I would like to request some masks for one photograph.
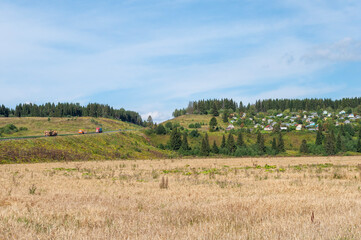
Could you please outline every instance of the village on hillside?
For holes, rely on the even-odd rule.
[[[326,110],[315,112],[299,111],[301,112],[291,112],[287,110],[281,113],[277,112],[267,113],[260,112],[255,114],[243,113],[238,114],[234,113],[230,114],[230,124],[225,130],[231,130],[238,126],[249,129],[252,131],[257,129],[267,131],[273,131],[276,129],[282,131],[314,131],[318,130],[319,125],[328,122],[337,126],[345,124],[356,125],[361,118],[361,115],[354,115],[351,110],[346,111],[334,112],[326,111]]]

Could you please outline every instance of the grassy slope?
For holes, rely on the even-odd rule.
[[[53,130],[57,130],[59,134],[76,134],[79,129],[83,129],[88,132],[95,132],[95,127],[102,127],[104,132],[105,131],[121,129],[139,129],[140,127],[136,125],[124,122],[118,120],[102,118],[81,117],[71,118],[52,118],[48,122],[48,118],[34,117],[25,117],[21,118],[0,118],[0,128],[8,124],[14,124],[17,128],[24,127],[29,129],[25,131],[21,131],[8,135],[5,134],[1,137],[14,137],[33,136],[44,135],[44,131],[52,129]]]
[[[293,155],[297,154],[302,141],[304,138],[309,143],[315,143],[316,133],[304,131],[298,132],[292,131],[294,132],[284,132],[283,137],[285,144],[286,149],[289,154]],[[197,129],[198,131],[203,132],[208,131],[209,126],[208,124],[213,115],[184,115],[179,117],[169,120],[163,123],[172,122],[173,124],[178,123],[185,128],[189,130],[194,130],[189,128],[188,129],[189,124],[194,123],[204,123],[201,129]],[[221,131],[219,132],[208,132],[210,143],[212,146],[214,139],[218,145],[218,147],[221,143],[223,134],[227,133],[226,134],[226,138],[229,132]],[[157,146],[161,143],[166,144],[170,136],[160,136],[155,134],[149,137],[153,144]],[[264,135],[266,145],[271,146],[273,137],[278,139],[278,135],[271,132],[265,132]],[[252,144],[256,143],[256,135],[244,133],[243,136],[246,144]],[[193,138],[189,137],[188,140],[191,146],[200,145],[203,135],[197,138]],[[230,124],[228,123],[223,123],[221,117],[217,117],[218,126],[225,128]],[[235,126],[235,129],[239,129],[239,127]],[[234,136],[236,141],[238,139]]]
[[[139,159],[166,158],[171,156],[172,152],[163,151],[154,147],[138,132],[123,132],[119,133],[99,134],[93,135],[63,136],[35,139],[4,141],[0,142],[0,163],[42,162],[51,161],[67,161],[90,160],[117,159]]]

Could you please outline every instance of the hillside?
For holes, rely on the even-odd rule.
[[[36,136],[43,136],[45,131],[50,129],[58,131],[58,134],[76,134],[79,129],[83,129],[88,132],[95,132],[95,127],[102,127],[104,131],[109,131],[121,129],[140,129],[141,127],[137,125],[113,119],[103,118],[81,117],[60,118],[34,117],[20,117],[22,118],[14,117],[0,117],[0,128],[4,127],[9,124],[13,124],[17,127],[18,131],[12,131],[8,133],[4,132],[0,137],[13,137]],[[20,128],[27,128],[24,130],[20,130]]]
[[[140,159],[167,158],[172,156],[171,152],[158,149],[152,146],[148,141],[140,132],[117,132],[119,133],[98,134],[90,135],[62,136],[34,139],[26,139],[7,141],[0,141],[0,163],[48,162],[53,161],[78,161],[114,159]]]
[[[209,122],[213,116],[210,114],[189,114],[176,117],[163,123],[166,134],[158,132],[158,127],[153,131],[147,131],[148,136],[153,144],[161,148],[179,150],[181,154],[197,156],[233,156],[237,157],[244,156],[280,155],[285,156],[318,155],[357,155],[361,153],[360,130],[356,123],[358,122],[357,115],[353,121],[349,124],[344,123],[332,124],[335,120],[330,118],[323,121],[318,121],[322,127],[320,131],[315,129],[304,127],[299,129],[294,126],[303,125],[303,121],[306,123],[316,117],[312,115],[308,118],[305,113],[302,119],[281,116],[273,117],[272,115],[266,116],[261,114],[253,116],[240,116],[235,113],[230,115],[228,119],[229,123],[224,123],[222,117],[217,117],[217,131],[209,131]],[[185,143],[182,139],[180,144],[178,138],[184,139],[183,133],[187,133],[187,140],[189,147],[185,147],[179,148],[181,144]],[[233,140],[228,144],[229,133],[233,134]],[[239,133],[241,133],[243,141],[237,142]],[[225,145],[221,145],[223,136],[225,137]],[[208,136],[208,147],[205,137],[206,132]],[[317,134],[320,134],[320,140],[316,141]],[[233,126],[231,130],[225,130],[229,126]],[[304,143],[302,153],[300,151],[303,141]],[[212,149],[215,141],[216,147]],[[330,113],[326,113],[326,119]],[[203,145],[203,139],[207,144]],[[172,133],[175,137],[171,139]],[[266,123],[269,124],[266,128]]]

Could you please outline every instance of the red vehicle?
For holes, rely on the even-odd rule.
[[[96,133],[102,133],[102,128],[96,128]]]

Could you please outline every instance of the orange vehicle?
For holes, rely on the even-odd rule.
[[[79,129],[78,133],[81,134],[86,134],[86,133],[83,129]]]
[[[57,131],[53,130],[49,130],[51,131],[46,131],[44,132],[45,136],[57,136]]]

